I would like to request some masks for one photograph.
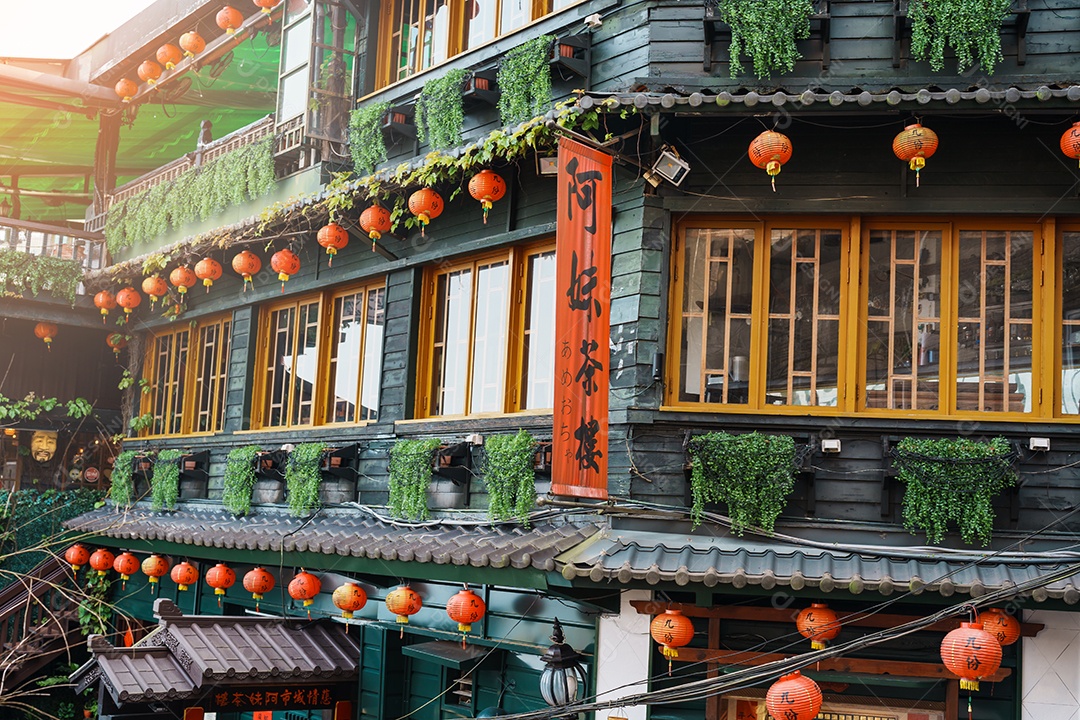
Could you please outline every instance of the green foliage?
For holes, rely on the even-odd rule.
[[[117,507],[130,507],[135,500],[135,493],[133,473],[133,469],[136,452],[132,450],[125,450],[118,454],[114,462],[113,470],[110,480],[110,498]]]
[[[731,42],[729,47],[730,77],[735,78],[745,71],[740,58],[743,53],[752,59],[756,76],[760,78],[770,77],[773,71],[792,72],[795,63],[801,56],[796,47],[796,40],[808,38],[810,33],[810,17],[814,12],[813,0],[719,0],[717,5],[719,18],[731,27]]]
[[[1002,60],[1000,29],[1011,8],[1012,0],[911,0],[908,11],[912,24],[911,54],[917,60],[928,60],[932,70],[939,71],[943,70],[946,45],[956,53],[958,61],[958,73],[962,73],[979,61],[985,74],[991,74],[996,64]]]
[[[47,554],[35,548],[61,542],[65,545],[63,522],[94,509],[104,496],[101,491],[82,488],[62,491],[51,489],[43,491],[33,489],[0,492],[0,518],[3,522],[3,531],[0,535],[0,587],[6,586],[18,575],[22,575],[47,558]],[[65,547],[51,547],[54,551],[62,553]]]
[[[222,501],[223,506],[235,515],[240,516],[246,515],[250,510],[252,493],[256,480],[255,468],[256,456],[262,449],[257,445],[249,445],[235,448],[229,452],[224,473]]]
[[[148,412],[138,416],[132,417],[129,421],[129,427],[137,434],[148,431],[153,427],[154,421],[154,416],[152,412]]]
[[[1013,466],[1014,452],[1008,441],[1000,437],[985,442],[961,438],[920,439],[908,437],[899,442],[894,451],[899,479],[906,483],[903,510],[904,526],[910,532],[925,531],[928,543],[938,544],[942,541],[950,523],[955,523],[959,528],[964,542],[971,544],[978,540],[984,547],[991,541],[994,518],[992,500],[1004,489],[1017,483],[1017,474]]]
[[[416,103],[416,123],[418,138],[421,143],[426,142],[434,149],[449,149],[460,145],[462,140],[461,134],[464,118],[462,90],[467,71],[463,69],[451,69],[441,77],[432,79],[425,84]]]
[[[89,416],[93,410],[93,405],[85,399],[80,397],[69,401],[65,404],[67,415],[74,419],[81,419]]]
[[[56,298],[66,300],[74,307],[77,288],[83,278],[84,270],[78,261],[58,258],[37,256],[26,252],[4,249],[0,253],[0,292],[7,295],[22,296],[26,291],[35,297],[43,290],[47,290]]]
[[[83,597],[80,601],[77,610],[78,618],[81,630],[84,636],[92,634],[107,634],[114,612],[113,606],[108,601],[111,582],[107,576],[99,575],[95,570],[87,570],[86,585]]]
[[[350,117],[349,134],[350,149],[356,173],[371,174],[388,156],[387,150],[381,127],[383,118],[391,106],[388,101],[369,103],[353,110]]]
[[[319,485],[322,479],[321,464],[327,444],[320,442],[298,444],[289,454],[285,472],[285,477],[290,513],[296,517],[304,516],[319,507]]]
[[[56,398],[39,398],[32,392],[20,400],[12,400],[0,394],[0,420],[13,420],[17,421],[34,420],[43,413],[49,413],[62,403]],[[93,410],[92,404],[84,398],[79,397],[64,403],[67,416],[77,420],[87,417]]]
[[[738,435],[716,432],[692,437],[687,449],[692,461],[691,485],[693,498],[692,515],[694,528],[701,523],[704,505],[709,502],[722,502],[728,505],[733,532],[740,536],[747,527],[756,526],[771,532],[794,487],[795,466],[795,442],[788,436],[753,433]]]
[[[159,452],[155,458],[151,480],[151,492],[152,510],[157,511],[174,509],[179,496],[180,461],[185,453],[174,449],[167,449]]]
[[[431,481],[436,453],[443,442],[435,437],[431,439],[399,439],[390,451],[389,472],[389,510],[394,516],[407,518],[413,520],[424,520],[428,518],[427,491]]]
[[[513,126],[545,113],[551,102],[551,83],[550,54],[555,38],[546,34],[529,40],[508,51],[500,62],[497,77],[497,85],[501,93],[498,105],[501,124],[505,126]]]
[[[522,429],[513,435],[497,435],[486,438],[484,448],[483,476],[489,495],[489,516],[495,520],[516,519],[527,526],[529,512],[534,508],[536,494],[534,462],[537,443],[531,434]]]

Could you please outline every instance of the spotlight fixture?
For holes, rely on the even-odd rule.
[[[653,165],[651,169],[644,174],[644,179],[654,187],[659,186],[661,180],[666,180],[676,186],[680,185],[690,171],[690,165],[680,157],[678,153],[673,147],[665,145],[662,149],[659,157]]]

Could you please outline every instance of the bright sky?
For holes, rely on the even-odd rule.
[[[3,0],[3,20],[0,24],[0,57],[25,57],[67,59],[77,55],[103,36],[114,30],[139,11],[152,4],[154,0],[22,0]]]

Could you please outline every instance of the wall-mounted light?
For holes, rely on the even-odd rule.
[[[1050,438],[1046,437],[1029,437],[1029,450],[1034,451],[1050,451]]]
[[[549,647],[540,659],[546,666],[540,677],[540,689],[542,697],[549,706],[558,707],[575,702],[581,698],[587,686],[585,672],[581,664],[584,657],[565,642],[561,625],[555,617],[551,639],[554,644]]]
[[[538,174],[542,176],[554,176],[558,174],[558,163],[557,156],[538,157],[537,159],[538,169]]]
[[[663,146],[660,155],[650,170],[644,174],[643,178],[654,187],[658,186],[662,180],[666,180],[676,186],[680,185],[690,171],[690,165],[680,157],[676,150],[669,146]]]
[[[837,454],[841,452],[841,441],[837,438],[823,438],[821,441],[821,451],[824,453]]]

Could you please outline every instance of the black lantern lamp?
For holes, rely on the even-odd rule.
[[[546,666],[541,676],[540,683],[541,694],[546,703],[554,708],[576,702],[582,698],[586,689],[586,675],[581,663],[584,657],[565,642],[562,627],[555,617],[551,639],[555,643],[546,650],[541,659]]]

